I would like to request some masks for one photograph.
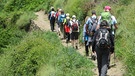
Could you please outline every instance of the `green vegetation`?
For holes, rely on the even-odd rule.
[[[35,75],[40,76],[47,76],[51,75],[56,76],[66,75],[67,76],[88,76],[86,75],[93,76],[92,69],[94,66],[91,61],[90,62],[87,58],[83,57],[72,48],[70,47],[66,48],[61,44],[59,39],[57,35],[55,33],[49,32],[37,31],[33,31],[29,32],[30,24],[31,19],[35,19],[37,17],[34,15],[34,11],[37,11],[41,9],[50,9],[51,3],[50,5],[51,1],[50,0],[46,1],[42,0],[30,0],[32,1],[24,0],[25,1],[17,0],[1,0],[0,8],[2,12],[0,12],[0,36],[1,34],[0,39],[1,39],[0,44],[0,57],[1,55],[0,62],[0,76],[28,76],[26,75],[33,76]]]
[[[36,31],[26,35],[21,42],[16,45],[8,47],[5,51],[5,54],[2,54],[0,60],[1,58],[0,64],[1,62],[0,69],[0,75],[5,76],[9,76],[11,75],[16,76],[21,75],[25,76],[27,75],[32,76],[36,75],[40,76],[44,76],[46,74],[47,76],[51,75],[58,76],[64,75],[71,76],[76,76],[76,75],[80,76],[84,75],[85,76],[89,75],[91,76],[93,74],[89,71],[91,71],[93,64],[91,64],[91,62],[84,57],[83,57],[70,47],[66,48],[60,43],[60,40],[55,33],[49,32],[45,32],[45,33],[40,31]],[[48,68],[50,70],[47,70]],[[43,71],[46,70],[46,72]],[[47,69],[46,68],[47,66]]]
[[[103,6],[108,5],[112,6],[112,12],[116,17],[118,21],[118,25],[119,29],[117,30],[116,37],[116,42],[115,46],[117,57],[118,59],[122,60],[124,64],[127,71],[128,72],[124,75],[127,76],[134,76],[135,74],[135,64],[134,66],[135,60],[135,52],[134,47],[135,43],[135,39],[134,35],[135,35],[134,29],[135,19],[134,14],[135,10],[135,0],[109,0],[112,1],[112,2],[108,2],[108,0],[101,0],[96,2],[98,3],[93,3],[92,0],[1,0],[0,3],[0,11],[1,9],[0,16],[0,63],[0,76],[23,76],[27,75],[31,76],[35,75],[40,76],[50,76],[48,75],[55,76],[64,76],[62,75],[69,76],[92,76],[93,74],[91,71],[93,67],[93,64],[87,59],[79,54],[73,49],[71,47],[65,48],[60,42],[56,34],[50,32],[34,31],[28,32],[30,27],[30,20],[36,18],[34,14],[35,11],[42,10],[50,10],[50,7],[53,6],[56,8],[60,8],[64,9],[65,13],[67,12],[71,15],[75,14],[82,24],[83,25],[85,17],[91,15],[91,10],[96,10],[98,16],[103,10]],[[80,36],[80,42],[82,38]],[[114,1],[118,1],[117,2],[113,2]]]

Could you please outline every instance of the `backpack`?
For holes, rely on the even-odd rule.
[[[102,49],[103,49],[107,48],[111,46],[110,35],[108,30],[106,29],[99,29],[99,31],[97,37],[96,36],[97,46]]]
[[[55,21],[55,12],[53,10],[51,13],[51,18],[50,19],[51,21]]]
[[[76,20],[75,23],[72,19],[71,22],[72,20],[72,24],[71,28],[72,26],[72,31],[78,31],[78,27],[79,28]]]
[[[93,26],[91,28],[90,31],[93,36],[96,30],[97,24],[97,18],[94,18],[90,17],[90,18],[92,21],[91,25]]]
[[[58,22],[64,22],[65,16],[65,14],[61,14],[63,15],[60,15],[60,21]]]
[[[66,19],[65,24],[65,25],[69,26],[70,24],[69,25],[70,17],[68,20],[66,17],[65,21]]]
[[[71,20],[66,18],[65,20],[64,27],[66,33],[69,33],[70,31],[70,26],[69,21]]]
[[[108,22],[109,26],[111,25],[111,13],[109,12],[102,12],[101,15],[101,23],[104,19],[105,20]]]
[[[86,34],[90,35],[90,36],[93,36],[96,30],[96,27],[97,27],[97,18],[92,18],[91,16],[90,19],[91,21],[89,21],[88,25],[86,26],[86,29],[88,29],[88,31],[86,32]],[[92,21],[92,22],[91,22]],[[90,24],[90,25],[89,25]]]

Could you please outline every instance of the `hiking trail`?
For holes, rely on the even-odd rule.
[[[114,55],[112,53],[110,66],[113,66],[113,67],[111,67],[108,71],[107,75],[110,76],[123,76],[125,72],[124,67],[122,63],[122,62],[117,59],[115,59],[115,64],[116,64],[114,67],[113,64],[114,66],[114,58],[113,60]],[[51,31],[50,28],[50,23],[46,14],[44,14],[44,11],[40,11],[35,13],[37,15],[37,19],[35,21],[34,19],[34,23],[42,30],[49,31]],[[77,50],[83,57],[85,54],[85,47],[84,46],[80,46],[78,50]],[[98,76],[98,71],[97,67],[95,67],[93,70],[93,72],[96,74],[93,76]],[[63,45],[67,47],[66,40],[63,40],[61,41]],[[97,61],[93,61],[92,59],[92,61],[95,65],[96,66],[97,66]],[[71,46],[71,43],[68,43],[68,46]],[[57,29],[56,26],[55,28]]]

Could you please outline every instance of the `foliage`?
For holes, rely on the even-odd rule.
[[[48,11],[52,5],[56,8],[60,8],[64,9],[65,13],[70,13],[70,16],[74,14],[76,15],[79,20],[83,23],[84,20],[87,15],[90,16],[92,10],[96,10],[98,16],[103,11],[103,7],[106,5],[110,5],[111,6],[113,15],[115,15],[118,21],[118,24],[119,28],[116,33],[116,43],[115,45],[116,53],[119,59],[123,60],[125,66],[127,70],[126,76],[131,76],[135,75],[135,57],[134,59],[135,53],[134,46],[135,44],[134,39],[135,39],[134,35],[135,35],[134,31],[135,25],[134,27],[135,21],[134,13],[135,11],[134,0],[115,0],[118,2],[116,3],[111,3],[107,1],[109,0],[103,0],[97,1],[97,4],[95,4],[90,0],[1,0],[0,3],[0,11],[1,9],[0,16],[0,41],[0,57],[1,55],[0,62],[0,75],[4,76],[19,75],[44,75],[44,74],[53,76],[55,75],[62,76],[60,75],[73,76],[77,76],[75,75],[82,76],[80,75],[86,76],[86,74],[90,76],[92,75],[91,72],[87,72],[92,69],[90,67],[93,65],[88,63],[92,63],[78,54],[71,48],[61,48],[63,47],[59,42],[58,44],[59,39],[57,38],[55,34],[48,32],[44,33],[40,32],[28,33],[27,37],[26,34],[23,30],[19,30],[18,27],[22,29],[23,28],[29,26],[30,22],[31,19],[36,18],[32,11],[36,11],[44,9]],[[42,72],[43,68],[47,72]],[[51,45],[49,46],[46,44],[44,43],[47,43]],[[82,40],[81,36],[80,38],[80,42]],[[82,32],[80,35],[82,36]]]
[[[35,15],[33,12],[29,11],[30,12],[25,12],[18,18],[20,19],[17,19],[16,23],[17,27],[19,27],[21,29],[25,29],[25,31],[29,31],[31,23],[31,20],[37,17]]]
[[[91,8],[93,7],[90,7],[91,5],[92,1],[90,0],[82,0],[84,1],[80,0],[62,0],[64,1],[60,0],[56,0],[58,1],[55,1],[54,6],[56,8],[62,8],[60,9],[64,10],[65,13],[70,13],[70,16],[75,15],[76,15],[79,20],[82,21],[84,21],[82,20],[86,17],[87,13],[87,10],[90,8]],[[89,6],[88,8],[86,5],[89,5],[87,3],[91,4]],[[88,9],[83,9],[86,8]]]
[[[19,75],[24,76],[28,75],[31,76],[35,75],[40,76],[46,76],[51,75],[60,76],[58,75],[75,76],[77,75],[80,76],[84,75],[82,76],[92,75],[91,69],[93,65],[89,60],[84,57],[81,57],[81,55],[77,53],[76,52],[73,48],[64,48],[62,44],[61,45],[60,40],[56,34],[51,32],[46,32],[36,31],[32,33],[30,33],[24,37],[22,41],[15,46],[9,47],[6,49],[11,51],[6,51],[5,55],[2,55],[1,58],[2,61],[0,61],[1,65],[0,66],[0,75],[9,76],[17,76]],[[8,61],[3,60],[3,58],[7,59],[9,61],[6,65],[4,63]],[[3,70],[2,69],[5,65],[6,66]],[[47,71],[43,71],[43,69],[45,70]],[[3,64],[4,66],[2,66]],[[47,68],[48,66],[48,70]]]
[[[134,55],[135,57],[134,47],[135,43],[134,42],[135,37],[134,36],[135,32],[134,31],[135,25],[134,27],[135,21],[134,23],[135,18],[131,15],[133,15],[135,11],[134,10],[135,8],[133,2],[134,2],[133,0],[132,4],[131,4],[128,6],[122,6],[119,10],[118,8],[116,9],[120,12],[117,13],[121,12],[121,14],[123,15],[119,16],[119,23],[120,21],[119,29],[118,33],[116,37],[117,37],[116,48],[117,51],[118,49],[118,55],[122,57],[124,62],[125,62],[127,70],[128,70],[127,75],[129,76],[133,76],[135,73],[135,68],[134,68],[135,66],[133,65],[135,61],[134,58],[135,60]],[[131,9],[128,9],[129,8]]]

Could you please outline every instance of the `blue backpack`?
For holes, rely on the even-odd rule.
[[[64,14],[60,15],[59,23],[60,22],[64,22],[65,16],[66,18],[65,14]]]

